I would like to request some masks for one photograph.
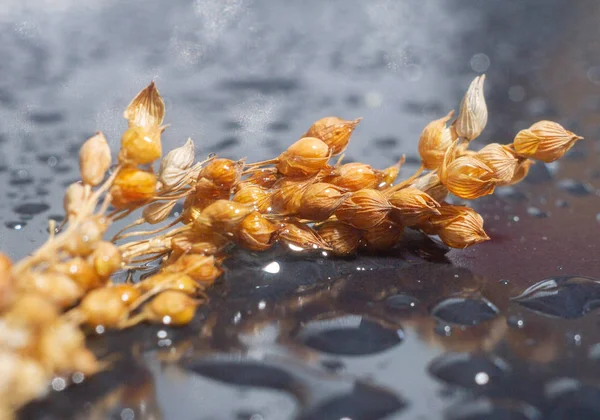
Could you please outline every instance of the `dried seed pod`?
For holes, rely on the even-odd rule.
[[[315,221],[320,221],[328,219],[334,213],[337,208],[345,198],[344,189],[328,183],[315,183],[307,187],[302,197],[300,206],[297,212],[299,217]]]
[[[194,187],[195,189],[195,195],[194,206],[196,207],[203,208],[210,204],[212,201],[220,199],[229,199],[230,195],[229,189],[225,189],[218,187],[215,183],[208,179],[203,177],[201,177],[196,180]]]
[[[316,181],[316,177],[312,177],[313,178],[299,180],[289,179],[281,179],[273,188],[274,192],[272,195],[272,207],[275,212],[285,215],[293,215],[297,213],[302,204],[302,198],[308,187]]]
[[[3,317],[6,322],[12,325],[22,325],[36,330],[43,329],[56,320],[60,316],[59,308],[52,301],[48,300],[46,296],[35,293],[24,293],[11,305],[9,310],[4,313]]]
[[[257,185],[264,188],[270,188],[280,179],[280,175],[277,171],[277,168],[268,167],[266,168],[259,168],[253,171],[251,175],[242,182],[244,184],[250,184]]]
[[[75,257],[65,262],[56,264],[52,268],[52,270],[66,275],[72,279],[84,291],[86,291],[101,286],[103,282],[93,266],[81,257]]]
[[[267,213],[271,211],[272,207],[272,200],[271,193],[264,188],[253,184],[244,183],[240,185],[232,199],[233,201],[253,206],[254,209],[262,213]]]
[[[79,160],[81,176],[84,183],[93,186],[100,184],[103,180],[107,171],[110,167],[112,159],[110,149],[104,136],[100,131],[84,143],[80,150]]]
[[[162,154],[161,134],[164,128],[156,126],[147,127],[135,126],[130,126],[124,133],[121,139],[121,147],[118,158],[120,163],[149,164],[160,158]]]
[[[200,176],[212,181],[219,189],[231,189],[240,179],[243,166],[243,161],[235,161],[228,159],[218,158],[212,160],[205,165],[200,172]]]
[[[31,272],[19,279],[18,286],[21,290],[27,293],[37,293],[44,296],[50,301],[54,303],[61,308],[66,308],[72,306],[83,294],[83,289],[78,286],[76,282],[66,275],[59,273],[37,273]]]
[[[7,395],[3,394],[4,403],[0,409],[0,418],[8,420],[13,419],[17,408],[47,393],[48,384],[52,378],[46,367],[37,360],[4,350],[0,351],[0,363],[2,367],[3,388],[8,390]],[[5,403],[8,407],[4,406]]]
[[[361,118],[354,120],[344,120],[338,117],[325,117],[315,122],[309,129],[303,137],[313,137],[322,140],[330,149],[332,155],[337,155],[345,150],[349,142],[352,133],[361,120]]]
[[[148,304],[144,306],[143,313],[148,321],[160,322],[166,325],[174,325],[179,326],[188,324],[194,317],[198,302],[184,293],[177,291],[168,290],[159,294]]]
[[[519,155],[543,161],[547,163],[555,161],[561,157],[579,140],[584,138],[564,129],[561,125],[554,122],[544,120],[534,124],[528,129],[520,131],[516,136],[513,143],[514,148]]]
[[[141,291],[136,287],[132,284],[126,283],[116,284],[110,288],[114,289],[124,303],[129,306],[137,300],[141,295]]]
[[[185,177],[188,173],[188,169],[193,165],[195,156],[194,144],[191,138],[189,138],[183,146],[171,150],[161,161],[159,172],[159,181],[165,186],[172,187],[182,182]]]
[[[370,165],[363,164],[363,163],[354,162],[342,165],[338,168],[334,169],[332,176],[327,177],[325,181],[350,191],[357,191],[361,189],[371,189],[376,187],[380,183],[380,178]]]
[[[148,87],[139,92],[126,108],[123,115],[128,121],[130,126],[147,127],[153,127],[160,126],[164,120],[165,107],[164,103],[153,80]]]
[[[431,197],[438,202],[442,201],[446,198],[448,194],[448,190],[441,182],[437,174],[438,173],[430,172],[424,176],[420,177],[412,184],[410,186],[418,189],[426,193]]]
[[[132,167],[126,167],[121,170],[116,177],[110,191],[112,198],[111,204],[117,208],[124,208],[131,204],[133,204],[148,200],[155,196],[157,187],[157,180],[155,174]]]
[[[385,219],[392,207],[381,191],[369,189],[363,189],[352,193],[344,200],[335,212],[336,217],[341,221],[363,230],[369,229],[379,224]]]
[[[155,202],[150,204],[145,207],[142,214],[146,222],[150,224],[156,224],[161,222],[165,220],[169,215],[178,201],[174,200],[173,201],[159,202]]]
[[[222,274],[222,270],[217,265],[214,256],[208,256],[196,254],[185,254],[187,255],[182,255],[173,262],[165,267],[164,272],[167,273],[184,273],[194,280],[199,285],[203,287],[207,287],[213,284],[216,279]]]
[[[86,193],[85,188],[80,182],[75,182],[70,185],[67,189],[63,201],[63,206],[68,218],[71,218],[76,216],[85,208],[86,204]]]
[[[460,112],[454,124],[457,135],[470,141],[479,136],[487,124],[488,113],[484,95],[484,88],[485,74],[475,78],[471,83],[460,105]]]
[[[433,121],[428,124],[423,131],[420,138],[418,148],[422,163],[425,168],[430,170],[437,169],[443,161],[446,150],[451,146],[453,141],[452,130],[446,124],[454,115],[453,109],[444,117]]]
[[[107,220],[101,216],[96,216],[86,219],[78,225],[71,241],[69,241],[65,244],[65,248],[73,255],[86,256],[93,252],[98,244],[101,240],[107,228]]]
[[[394,219],[403,225],[409,227],[413,226],[435,214],[439,214],[439,210],[440,204],[425,192],[413,187],[408,187],[398,190],[389,196],[389,201],[394,208],[391,213]]]
[[[530,159],[525,159],[520,162],[515,171],[513,177],[509,183],[509,185],[513,185],[519,182],[526,177],[530,169],[531,165],[535,163],[535,161]]]
[[[377,170],[376,173],[378,177],[378,182],[377,189],[383,190],[388,188],[392,186],[399,174],[403,161],[403,159],[396,164],[389,167],[381,171]]]
[[[173,250],[177,253],[181,254],[185,253],[196,254],[213,255],[220,251],[223,247],[227,245],[228,241],[225,237],[215,232],[208,231],[208,232],[203,231],[201,235],[193,232],[188,232],[178,235],[173,238],[171,243]]]
[[[294,250],[318,250],[318,249],[331,251],[332,250],[328,244],[311,228],[299,222],[293,221],[290,221],[281,223],[278,232],[278,239],[285,243]]]
[[[121,268],[122,262],[122,258],[121,253],[118,248],[113,243],[105,241],[100,241],[96,246],[91,256],[94,267],[97,273],[102,277],[108,277]]]
[[[294,143],[284,152],[277,158],[277,169],[283,174],[290,177],[307,176],[316,174],[326,166],[330,156],[329,147],[322,140],[312,137],[304,137]]]
[[[443,162],[439,169],[438,175],[441,181],[450,192],[459,197],[465,199],[475,199],[493,193],[498,181],[493,170],[482,161],[475,156],[461,156],[452,160],[449,158],[453,153],[452,146],[447,152]]]
[[[439,216],[432,216],[430,221],[436,228],[436,233],[445,244],[453,248],[465,248],[482,242],[490,239],[485,232],[483,228],[483,218],[473,210],[467,207],[457,206],[443,206],[442,209],[446,207],[451,207],[451,210],[447,210]],[[452,216],[453,212],[457,216]]]
[[[318,231],[319,236],[329,245],[333,253],[337,255],[347,255],[352,254],[357,251],[363,233],[360,230],[339,221],[331,221],[323,224]]]
[[[177,290],[190,295],[195,294],[198,290],[199,286],[191,277],[186,274],[177,272],[168,271],[163,271],[149,277],[140,282],[139,285],[144,292],[147,292],[153,290]]]
[[[474,155],[494,171],[494,177],[498,179],[498,185],[506,185],[510,184],[519,165],[519,161],[511,147],[491,142]]]
[[[237,242],[243,247],[252,251],[263,251],[269,249],[274,243],[275,234],[277,231],[277,227],[266,219],[261,213],[255,211],[247,216],[240,224],[236,233]]]
[[[227,233],[235,229],[247,215],[255,210],[250,206],[227,200],[217,200],[203,209],[201,213],[194,221],[194,228],[200,231],[204,231],[208,228],[212,227]]]
[[[63,320],[58,320],[42,332],[39,338],[38,344],[39,360],[51,371],[57,373],[64,373],[72,371],[74,363],[73,356],[80,351],[85,349],[85,336],[79,328],[75,325]]]
[[[106,287],[90,291],[82,300],[78,307],[84,315],[88,325],[95,326],[101,325],[106,327],[113,328],[117,327],[128,313],[128,303],[123,300],[123,291],[115,287]]]
[[[363,240],[367,249],[375,251],[381,251],[390,249],[398,243],[402,236],[404,228],[400,224],[396,223],[391,220],[386,218],[379,224],[363,232]]]

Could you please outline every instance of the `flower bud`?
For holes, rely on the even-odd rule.
[[[548,163],[556,160],[563,156],[577,141],[584,138],[564,129],[561,125],[554,122],[548,121],[539,121],[526,130],[521,130],[514,139],[513,146],[518,154]]]
[[[354,162],[342,165],[338,168],[336,168],[331,176],[327,177],[326,181],[337,186],[345,189],[349,191],[357,191],[360,189],[370,188],[371,189],[376,187],[379,182],[379,177],[370,165],[363,164],[363,163]]]
[[[325,117],[315,122],[309,129],[305,135],[305,137],[314,137],[323,141],[330,149],[332,155],[336,155],[345,150],[349,142],[352,133],[361,120],[361,118],[351,121],[344,120],[338,117]]]
[[[323,224],[318,231],[319,236],[331,247],[333,253],[337,255],[348,255],[353,253],[357,250],[363,233],[360,230],[339,221],[331,221]]]
[[[247,216],[240,224],[236,233],[237,242],[243,247],[252,251],[263,251],[270,248],[273,244],[275,235],[278,229],[275,225],[270,222],[262,215],[258,212],[255,211]]]
[[[100,131],[84,143],[80,150],[79,160],[81,176],[84,183],[93,186],[100,184],[111,164],[111,152],[105,137]]]
[[[453,151],[451,147],[446,154],[444,161],[440,166],[438,174],[440,180],[450,192],[459,197],[465,199],[475,199],[479,197],[493,193],[495,187],[498,181],[493,170],[482,161],[475,156],[464,155],[452,160],[449,158]]]
[[[200,176],[212,181],[219,189],[230,189],[238,182],[241,176],[241,170],[243,165],[243,161],[234,161],[229,159],[220,158],[212,160],[205,165],[200,172]]]
[[[74,217],[85,207],[86,203],[86,194],[84,186],[78,182],[70,184],[66,191],[63,200],[63,206],[68,218]]]
[[[237,191],[231,200],[241,203],[253,206],[254,209],[262,213],[266,213],[271,211],[272,201],[271,193],[264,188],[257,185],[244,183],[238,187]]]
[[[302,197],[301,204],[297,212],[299,217],[315,221],[327,220],[334,212],[345,198],[343,189],[327,183],[315,183],[307,187]]]
[[[442,201],[446,198],[448,194],[448,190],[441,182],[437,173],[431,172],[419,178],[412,184],[410,186],[418,189],[426,193],[431,197],[438,202]]]
[[[142,214],[145,221],[151,224],[156,224],[161,222],[165,220],[169,215],[177,202],[176,200],[172,200],[174,201],[158,202],[151,203],[145,207]]]
[[[453,117],[454,111],[450,111],[445,117],[432,121],[426,126],[421,135],[419,142],[419,152],[424,168],[432,170],[438,168],[443,161],[446,150],[453,144],[452,130],[445,124]]]
[[[478,152],[477,152],[475,156],[489,167],[494,173],[494,177],[498,179],[498,185],[507,185],[511,182],[519,165],[519,161],[511,147],[495,143],[487,145]]]
[[[134,126],[130,126],[124,133],[121,139],[121,149],[119,153],[119,162],[123,163],[148,164],[153,162],[161,157],[162,151],[161,135],[163,128],[156,126],[146,127]]]
[[[435,214],[439,214],[437,208],[441,205],[426,193],[414,187],[406,187],[395,192],[389,197],[389,201],[394,208],[392,212],[393,219],[398,221],[403,225],[408,227],[413,226]]]
[[[367,249],[375,251],[381,251],[390,249],[400,241],[404,229],[401,225],[386,218],[379,224],[363,232],[363,239]]]
[[[128,121],[130,126],[136,126],[145,128],[150,127],[156,127],[161,125],[164,119],[165,107],[164,103],[153,80],[149,86],[139,92],[126,108],[123,115]]]
[[[479,136],[487,124],[488,114],[484,96],[484,88],[485,74],[475,78],[471,83],[461,103],[459,114],[454,124],[457,135],[470,141]]]
[[[315,174],[325,167],[329,159],[329,147],[324,142],[317,138],[311,137],[304,137],[294,143],[284,152],[278,158],[277,169],[283,174],[290,177],[301,176],[306,176]]]
[[[187,170],[192,166],[195,157],[194,144],[190,137],[184,145],[178,148],[171,150],[161,161],[159,172],[159,179],[164,186],[171,187],[177,185],[184,179],[187,174]]]
[[[369,189],[363,189],[353,193],[344,200],[335,212],[336,217],[341,221],[363,230],[369,229],[382,222],[388,214],[392,207],[381,191]]]
[[[112,198],[112,204],[117,208],[122,208],[126,207],[130,204],[148,200],[154,197],[156,193],[157,180],[155,175],[150,172],[131,167],[126,167],[121,170],[116,177],[110,191]]]
[[[324,250],[331,250],[330,246],[311,228],[308,226],[299,222],[291,221],[287,222],[281,223],[278,232],[278,240],[280,240],[295,250],[315,250],[319,249]]]

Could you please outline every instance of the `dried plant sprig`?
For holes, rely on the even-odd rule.
[[[468,200],[492,193],[496,186],[514,184],[525,178],[534,159],[548,162],[558,159],[581,138],[553,122],[542,121],[519,133],[512,144],[491,144],[476,152],[468,150],[469,142],[480,135],[488,119],[483,89],[484,75],[472,82],[461,104],[458,118],[449,125],[453,111],[426,126],[418,143],[422,166],[405,180],[394,184],[403,161],[381,171],[359,162],[343,163],[330,161],[345,150],[360,119],[348,120],[329,116],[314,123],[304,135],[276,158],[255,163],[212,156],[194,164],[194,145],[191,139],[162,158],[157,174],[151,167],[162,155],[161,135],[164,130],[164,103],[154,83],[142,90],[123,112],[129,126],[122,136],[117,165],[111,169],[111,154],[105,137],[99,132],[82,145],[80,156],[81,182],[70,185],[63,198],[66,215],[65,227],[56,235],[52,225],[49,240],[28,257],[14,264],[0,253],[0,328],[3,338],[0,349],[0,364],[5,380],[0,388],[0,414],[8,416],[23,404],[43,394],[52,376],[80,371],[90,375],[103,367],[85,347],[82,333],[90,328],[126,328],[144,321],[183,326],[193,319],[197,306],[207,301],[206,291],[222,273],[221,265],[231,246],[240,246],[259,253],[279,242],[295,250],[317,250],[345,256],[362,250],[379,251],[391,248],[400,241],[406,226],[437,236],[450,247],[465,248],[489,239],[483,228],[483,218],[469,207],[451,205],[443,201],[449,193]],[[111,276],[120,269],[143,270],[152,262],[156,271],[136,282],[112,283]],[[139,210],[142,216],[123,228],[110,242],[103,239],[108,226]],[[183,201],[183,212],[178,218],[168,220],[177,201]],[[131,231],[132,227],[164,223],[155,229]]]

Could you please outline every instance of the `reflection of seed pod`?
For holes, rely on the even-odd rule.
[[[236,233],[237,240],[240,245],[252,251],[263,251],[270,248],[274,242],[275,233],[278,228],[258,212],[253,212],[246,217],[240,224]]]
[[[369,189],[363,189],[352,193],[344,200],[335,212],[336,217],[341,221],[360,229],[369,229],[382,222],[388,214],[392,207],[381,191]]]
[[[352,133],[360,121],[362,119],[351,120],[344,120],[338,117],[325,117],[315,122],[309,129],[305,135],[305,137],[314,137],[323,141],[330,149],[332,155],[336,155],[345,150],[349,142]]]
[[[335,211],[344,199],[344,190],[331,184],[325,183],[316,183],[308,186],[302,197],[301,204],[297,212],[299,217],[315,221],[327,220]]]
[[[337,221],[331,221],[323,224],[318,231],[319,236],[331,247],[333,253],[339,255],[348,255],[354,253],[358,248],[362,235],[361,231],[347,224]]]
[[[329,158],[329,147],[322,141],[313,137],[304,137],[293,144],[284,152],[278,158],[277,169],[283,174],[290,177],[307,176],[315,174],[325,167]]]
[[[367,248],[371,250],[378,251],[386,250],[391,248],[399,242],[403,233],[403,226],[388,219],[384,219],[381,223],[363,232],[363,239]]]

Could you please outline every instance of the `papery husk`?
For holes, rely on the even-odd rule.
[[[284,215],[296,215],[302,204],[302,198],[307,188],[312,184],[318,181],[318,179],[312,176],[311,178],[299,180],[283,178],[273,186],[272,201],[272,207],[274,212]]]
[[[254,251],[264,251],[268,249],[274,244],[276,235],[275,235],[278,230],[277,226],[270,222],[259,212],[253,212],[246,217],[240,224],[236,232],[236,236],[237,242],[245,248]]]
[[[145,221],[151,224],[156,224],[161,222],[165,220],[169,215],[173,209],[177,202],[173,200],[174,201],[158,202],[151,203],[145,207],[142,214]]]
[[[380,177],[376,173],[370,165],[356,162],[353,162],[342,165],[337,168],[334,168],[332,175],[327,177],[325,181],[350,191],[357,191],[360,189],[371,188],[375,188],[380,181]]]
[[[341,221],[351,225],[359,229],[368,229],[381,223],[388,214],[392,207],[381,191],[369,189],[363,189],[352,193],[344,200],[335,212],[336,217]]]
[[[367,249],[374,251],[381,251],[390,249],[394,246],[401,240],[404,229],[402,225],[393,221],[388,218],[386,218],[379,224],[363,232],[363,241]]]
[[[164,120],[165,108],[164,102],[153,80],[149,86],[142,90],[129,104],[123,114],[124,118],[128,120],[129,124],[142,127],[153,127],[160,126]]]
[[[390,195],[388,199],[393,208],[390,214],[393,220],[397,221],[403,225],[409,227],[413,226],[435,214],[439,214],[438,208],[441,207],[439,203],[426,193],[419,189],[412,187],[408,187],[399,190]]]
[[[451,146],[453,141],[452,130],[445,124],[455,115],[452,109],[446,116],[431,122],[427,125],[420,136],[418,148],[423,166],[427,169],[437,169],[443,161],[446,150]]]
[[[306,137],[313,137],[318,138],[324,142],[330,149],[332,155],[337,155],[345,150],[349,142],[352,133],[361,120],[361,118],[354,120],[344,120],[338,117],[325,117],[315,122],[304,135]]]
[[[488,113],[484,95],[484,88],[485,74],[475,78],[471,83],[461,103],[459,113],[454,125],[457,135],[469,141],[478,137],[484,129],[487,123]]]
[[[425,222],[418,226],[421,230],[428,234],[437,234],[444,243],[449,246],[455,248],[465,248],[490,239],[485,232],[483,228],[483,219],[479,214],[469,207],[444,204],[439,208],[440,214],[432,216]]]
[[[93,186],[99,185],[103,180],[107,171],[110,167],[112,161],[110,148],[104,136],[100,131],[84,143],[80,149],[79,158],[79,162],[82,181],[86,184]]]
[[[418,189],[426,193],[431,197],[438,202],[442,201],[446,198],[448,194],[448,190],[441,182],[436,172],[431,172],[419,178],[413,183],[410,186]]]
[[[330,155],[329,147],[324,142],[317,138],[311,137],[304,137],[293,144],[277,158],[277,168],[280,173],[290,177],[303,177],[313,175],[325,168],[329,159]]]
[[[320,226],[318,230],[319,235],[330,247],[333,253],[337,255],[349,255],[355,253],[359,246],[362,236],[362,231],[347,224],[339,221],[329,221]]]
[[[281,222],[278,230],[277,237],[278,240],[296,249],[293,250],[319,250],[332,251],[331,247],[310,227],[302,223],[294,221]]]
[[[304,192],[300,205],[297,211],[297,215],[302,218],[315,221],[320,221],[327,220],[336,210],[341,203],[347,196],[344,189],[328,183],[322,182],[309,185]]]
[[[547,163],[555,161],[561,157],[579,140],[583,138],[563,128],[560,124],[550,121],[543,120],[534,124],[528,129],[520,131],[516,136],[513,143],[514,148],[517,153],[522,156],[540,160]]]
[[[188,169],[193,165],[195,157],[194,144],[190,137],[184,145],[169,152],[161,161],[159,172],[159,179],[164,186],[171,187],[181,183],[188,173]]]
[[[475,157],[485,163],[494,173],[494,177],[498,179],[497,185],[501,186],[510,184],[514,177],[515,173],[519,166],[519,160],[513,149],[509,146],[502,145],[497,143],[492,143],[487,145],[475,154]]]
[[[235,194],[232,198],[233,201],[253,206],[258,211],[262,213],[269,213],[272,209],[272,197],[271,192],[264,188],[257,185],[244,183],[240,186],[239,186]]]

